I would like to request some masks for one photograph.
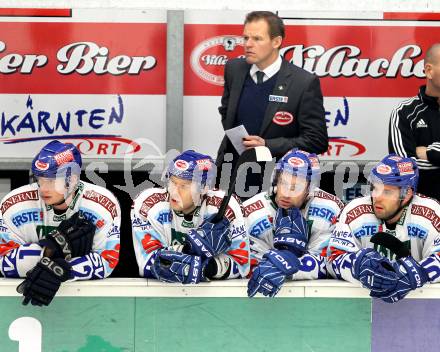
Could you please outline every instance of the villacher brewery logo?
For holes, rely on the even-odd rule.
[[[229,59],[240,57],[244,57],[243,48],[244,40],[241,36],[231,35],[224,35],[209,38],[198,44],[193,50],[191,54],[190,61],[191,67],[195,74],[203,80],[211,84],[222,86],[224,83],[223,71],[224,73],[224,66]]]
[[[382,77],[389,78],[395,78],[399,76],[406,78],[414,76],[420,78],[424,77],[424,61],[419,59],[422,53],[422,49],[418,45],[413,44],[403,46],[397,49],[390,58],[381,57],[377,58],[362,57],[362,49],[354,45],[343,45],[327,48],[321,45],[313,45],[309,46],[299,45],[292,45],[284,47],[280,51],[280,55],[287,60],[304,69],[314,73],[319,77],[356,77],[361,78],[365,77],[378,78]]]

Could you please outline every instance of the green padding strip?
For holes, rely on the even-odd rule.
[[[85,298],[56,297],[50,308],[22,307],[19,298],[5,297],[0,299],[1,312],[0,331],[1,351],[18,351],[18,343],[9,339],[7,330],[13,321],[21,317],[33,317],[39,320],[42,326],[43,352],[104,352],[122,351],[149,352],[217,351],[221,352],[246,351],[338,352],[369,352],[371,348],[371,299],[287,298],[270,299],[220,298]]]
[[[367,299],[317,299],[293,298],[271,299],[221,298],[188,298],[184,299],[166,298],[152,298],[150,299],[138,299],[136,310],[136,346],[146,346],[146,340],[155,347],[150,351],[211,351],[227,352],[234,351],[270,351],[315,352],[348,351],[369,352],[371,343],[371,301]]]

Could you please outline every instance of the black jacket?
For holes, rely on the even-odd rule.
[[[288,102],[269,102],[260,131],[259,136],[265,139],[266,145],[270,150],[273,156],[278,159],[290,149],[296,147],[309,152],[322,153],[328,149],[328,137],[325,119],[325,111],[323,105],[323,100],[318,77],[288,62],[283,60],[272,95],[286,97]],[[233,128],[236,117],[238,103],[245,79],[250,70],[251,65],[243,59],[234,59],[227,62],[224,75],[225,80],[224,91],[219,109],[224,130]],[[221,165],[226,151],[230,152],[233,147],[225,136],[219,148],[217,158],[217,165]],[[285,125],[281,125],[274,122],[275,113],[284,111],[293,115],[293,121]]]
[[[425,92],[427,86],[421,86],[418,95],[402,102],[393,111],[390,119],[388,145],[390,153],[395,153],[401,156],[416,158],[420,172],[419,191],[424,194],[439,199],[440,193],[440,108],[436,97],[427,96]],[[428,160],[417,159],[416,150],[417,146],[423,146],[427,147],[427,156]]]

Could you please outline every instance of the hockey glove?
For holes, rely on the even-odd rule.
[[[265,296],[274,297],[280,290],[284,282],[286,277],[295,274],[299,269],[300,263],[297,257],[291,252],[284,250],[271,250],[265,254],[264,253],[263,259],[254,270],[250,279],[248,282],[248,289],[247,291],[248,297],[253,297],[258,292],[262,293]]]
[[[202,257],[203,259],[207,258],[211,258],[226,251],[231,244],[231,239],[230,222],[224,217],[219,223],[213,223],[209,221],[216,215],[213,215],[202,223],[202,225],[196,229],[190,230],[185,239],[184,252],[190,254]]]
[[[308,231],[308,226],[306,221],[302,215],[299,209],[295,208],[284,209],[280,208],[277,211],[275,219],[275,233],[273,239],[275,248],[289,250],[298,257],[302,256],[306,251]]]
[[[17,288],[17,292],[24,295],[23,305],[27,305],[29,302],[33,305],[41,306],[45,305],[45,306],[49,305],[57,292],[62,282],[64,282],[69,279],[70,275],[71,267],[64,259],[58,258],[53,260],[47,257],[43,257],[32,270],[27,273],[26,278]]]
[[[62,221],[56,230],[54,230],[38,243],[42,246],[50,248],[53,252],[52,258],[60,257],[69,260],[73,257],[80,257],[90,253],[92,249],[94,235],[95,235],[96,226],[90,221],[80,217],[79,212],[77,212],[70,218]]]
[[[427,282],[429,282],[429,278],[424,268],[416,261],[411,257],[406,257],[396,261],[393,265],[395,273],[399,276],[399,280],[395,284],[394,288],[385,293],[381,292],[372,292],[371,296],[379,298],[388,303],[394,303],[402,299],[411,291],[422,286]]]
[[[357,252],[354,260],[354,264],[352,267],[352,275],[355,279],[359,280],[364,287],[371,290],[370,295],[384,293],[396,286],[400,276],[394,272],[391,261],[387,258],[381,255],[376,251],[371,248],[363,248]]]
[[[204,276],[203,274],[204,264],[200,256],[194,256],[170,250],[160,249],[155,253],[154,262],[152,263],[151,270],[154,276],[159,280],[166,282],[179,282],[183,284],[196,284],[203,280]]]

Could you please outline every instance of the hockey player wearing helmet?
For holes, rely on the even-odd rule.
[[[72,144],[64,144],[58,141],[52,141],[45,146],[35,157],[32,163],[31,169],[32,175],[39,188],[39,194],[46,205],[52,206],[56,209],[62,210],[66,209],[72,200],[74,194],[79,184],[79,178],[81,173],[82,159],[78,149]]]
[[[245,217],[250,237],[251,254],[253,271],[248,284],[248,296],[252,297],[258,292],[271,297],[276,295],[286,279],[298,280],[324,278],[327,276],[324,259],[329,238],[336,219],[343,206],[342,202],[336,197],[318,188],[320,179],[320,170],[318,157],[314,154],[293,148],[281,158],[276,165],[274,174],[272,191],[258,194],[243,203]]]
[[[120,210],[118,202],[112,193],[101,187],[81,181],[80,177],[82,161],[80,153],[74,145],[51,140],[34,158],[31,169],[35,182],[12,191],[4,197],[0,204],[0,270],[4,277],[11,278],[26,277],[16,290],[24,296],[23,304],[49,305],[62,283],[68,280],[102,279],[110,274],[118,262],[119,244]]]
[[[331,236],[328,251],[328,270],[335,278],[353,282],[359,282],[370,291],[370,297],[381,298],[384,302],[394,303],[404,298],[410,291],[422,286],[427,282],[436,282],[440,280],[440,206],[437,201],[417,194],[418,170],[415,160],[390,154],[374,167],[369,178],[370,194],[353,200],[346,205]],[[376,238],[388,236],[389,233],[408,247],[410,255],[399,258],[389,247],[369,241],[374,234]]]
[[[133,240],[140,276],[148,278],[155,278],[162,281],[189,284],[214,279],[225,279],[245,277],[249,270],[249,244],[240,203],[232,196],[224,218],[218,223],[211,222],[213,217],[217,212],[224,195],[223,191],[211,190],[216,176],[215,164],[210,156],[188,150],[176,157],[169,165],[165,173],[166,187],[148,189],[144,191],[135,199],[131,215],[132,223]]]

